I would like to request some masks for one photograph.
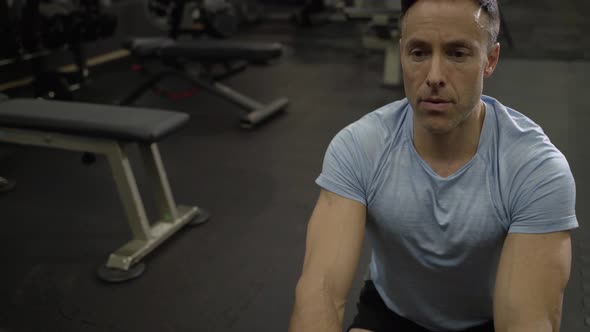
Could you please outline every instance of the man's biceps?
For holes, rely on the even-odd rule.
[[[337,195],[326,192],[326,195],[333,196],[330,199],[342,200],[333,204],[322,203],[322,199],[320,198],[308,225],[306,256],[306,262],[308,263],[324,265],[329,262],[333,262],[338,259],[340,255],[348,256],[356,253],[357,249],[362,247],[366,214],[364,206],[356,201],[350,200]]]
[[[334,241],[355,238],[362,235],[364,229],[366,218],[366,210],[365,206],[358,202],[327,191],[320,196],[310,220],[309,225],[308,236],[315,237],[322,237],[322,240],[330,240]]]
[[[359,215],[364,215],[366,208],[364,204],[353,199],[349,198],[343,196],[328,190],[322,188],[320,195],[316,204],[316,209],[319,208],[334,214],[343,213],[349,214],[351,212],[355,212]]]
[[[569,231],[535,234],[513,233],[509,234],[505,243],[502,254],[498,271],[508,283],[514,286],[519,285],[524,288],[535,288],[539,290],[550,285],[561,285],[568,282],[571,265],[571,236]]]

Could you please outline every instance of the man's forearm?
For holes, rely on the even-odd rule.
[[[299,285],[296,292],[296,299],[289,326],[289,332],[341,332],[342,328],[342,321],[344,314],[344,305],[338,305],[325,289],[314,289],[310,287],[303,287]]]
[[[495,328],[495,332],[559,332],[560,330],[559,323],[553,325],[548,318],[547,320],[542,320],[531,322],[516,322],[508,324],[496,326]]]
[[[542,306],[542,308],[536,308],[532,305],[516,307],[508,305],[504,306],[500,306],[495,309],[494,320],[495,332],[559,332],[562,318],[562,307],[560,302],[560,306],[554,306],[552,310],[546,308],[550,306]]]
[[[342,332],[342,322],[338,319],[338,315],[330,313],[334,309],[326,308],[307,308],[303,309],[295,308],[291,317],[288,332]]]

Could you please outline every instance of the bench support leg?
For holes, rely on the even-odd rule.
[[[224,76],[208,79],[201,78],[199,73],[195,73],[188,70],[165,71],[155,74],[141,85],[120,100],[117,104],[125,106],[131,105],[141,97],[145,92],[163,79],[168,76],[176,76],[181,77],[195,85],[212,93],[236,105],[247,112],[241,119],[241,126],[245,128],[251,128],[272,116],[284,110],[288,107],[289,101],[287,98],[279,98],[267,104],[261,103],[225,85],[219,83],[219,78],[223,78]],[[243,68],[237,67],[234,71],[243,70]],[[230,68],[230,72],[234,70]]]
[[[117,144],[107,156],[119,194],[123,204],[128,220],[130,224],[134,239],[143,240],[150,240],[150,227],[143,203],[126,150],[127,146]]]
[[[389,41],[386,47],[385,52],[384,71],[383,82],[383,86],[388,87],[399,87],[402,85],[400,56],[399,43],[394,40]]]
[[[150,224],[145,209],[136,181],[127,150],[130,145],[111,140],[67,135],[56,133],[0,127],[3,142],[76,151],[88,151],[94,153],[106,155],[112,170],[114,178],[133,236],[132,240],[110,255],[106,264],[99,269],[99,277],[106,281],[119,282],[138,277],[143,269],[142,264],[138,264],[142,258],[158,247],[163,242],[194,218],[191,224],[199,224],[205,222],[208,218],[208,213],[203,209],[193,206],[177,206],[171,190],[158,147],[155,143],[151,144],[140,145],[140,149],[143,159],[144,165],[153,184],[160,214],[160,220]],[[5,179],[0,177],[0,186]]]
[[[166,222],[172,222],[178,218],[178,213],[174,198],[171,190],[158,147],[155,143],[148,145],[140,145],[140,150],[147,173],[155,191],[155,195],[160,214],[160,219]]]
[[[172,74],[169,72],[161,72],[151,77],[145,81],[140,85],[126,95],[120,100],[114,103],[121,106],[129,106],[136,102],[146,91],[150,89],[159,82],[166,77]]]
[[[241,119],[241,126],[245,128],[251,128],[262,122],[272,116],[285,110],[289,104],[288,98],[279,98],[267,104],[263,104],[219,82],[206,80],[190,72],[186,72],[181,74],[183,78],[202,88],[211,92],[241,108],[247,112]]]
[[[246,128],[252,127],[260,123],[273,115],[283,111],[288,105],[290,101],[286,98],[280,98],[273,101],[268,104],[263,104],[256,101],[247,96],[244,95],[223,84],[217,82],[212,85],[213,91],[221,96],[246,110],[247,113],[241,118],[241,125]]]
[[[157,145],[153,144],[140,147],[146,169],[154,182],[157,199],[162,219],[157,221],[150,226],[131,166],[124,146],[119,145],[106,155],[108,159],[112,169],[116,184],[126,212],[133,235],[133,239],[110,255],[106,265],[107,268],[123,270],[127,271],[134,265],[201,212],[198,207],[176,206],[168,181]]]

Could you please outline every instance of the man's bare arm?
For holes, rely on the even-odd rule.
[[[497,275],[494,298],[494,323],[496,332],[556,332],[560,331],[563,295],[570,276],[571,264],[571,237],[569,231],[543,234],[509,234],[504,244]]]
[[[289,332],[341,332],[345,305],[347,296],[354,278],[362,248],[366,218],[366,207],[360,203],[322,189],[308,225],[305,255],[302,274],[296,286],[295,303],[289,327]]]

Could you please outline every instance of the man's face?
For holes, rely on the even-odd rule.
[[[490,39],[488,31],[489,19],[486,13],[473,0],[420,0],[407,11],[402,27],[401,48],[401,58],[406,95],[414,110],[414,117],[418,123],[430,132],[437,134],[445,134],[460,126],[478,106],[483,87],[483,78],[491,75],[497,63],[499,52],[499,43],[490,48]]]

